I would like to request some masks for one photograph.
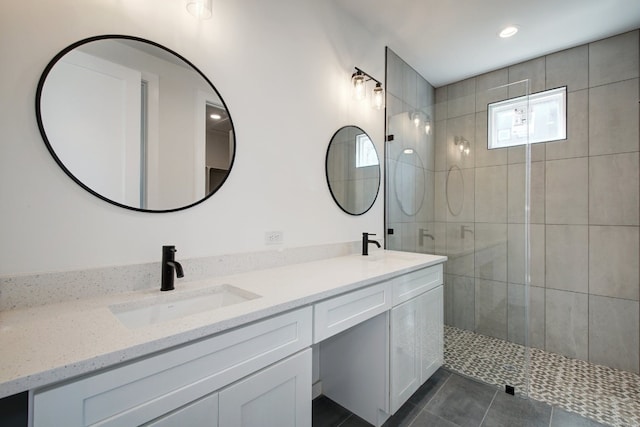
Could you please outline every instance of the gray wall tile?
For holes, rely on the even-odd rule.
[[[640,278],[638,260],[640,256],[640,235],[638,227],[606,226],[589,226],[589,293],[598,295],[638,300]]]
[[[509,74],[508,69],[505,68],[487,73],[486,73],[476,77],[476,111],[486,111],[489,103],[501,101],[508,98],[508,92],[507,87]]]
[[[525,219],[524,215],[525,211],[525,163],[508,165],[508,223],[524,223]],[[530,223],[542,224],[545,222],[545,162],[531,162],[530,179]]]
[[[638,153],[625,153],[613,155],[594,156],[589,159],[589,223],[600,225],[639,225],[640,206],[639,195],[640,189],[638,172],[640,165],[640,158]]]
[[[546,88],[551,89],[563,86],[567,86],[569,92],[588,88],[589,55],[589,49],[588,45],[584,45],[552,54],[546,56]]]
[[[588,158],[576,158],[575,159],[557,160],[546,162],[546,197],[545,204],[547,224],[588,224]]]
[[[550,160],[577,157],[584,157],[588,156],[589,147],[588,140],[589,121],[588,120],[588,89],[575,92],[570,92],[567,96],[567,139],[559,141],[546,143],[546,159]]]
[[[452,326],[465,330],[475,331],[475,301],[476,297],[475,286],[475,281],[473,277],[457,276],[450,276],[450,280],[451,292],[453,300],[453,306],[451,311],[452,319]]]
[[[448,108],[447,110],[448,118],[452,118],[475,113],[475,102],[476,82],[475,78],[472,78],[448,85]]]
[[[530,94],[545,90],[545,67],[546,57],[541,57],[508,67],[509,73],[509,83],[518,82],[527,79],[529,80],[528,89]],[[525,95],[524,84],[517,84],[509,87],[509,96],[511,97]]]
[[[461,275],[470,277],[474,277],[475,266],[474,245],[474,223],[452,223],[447,223],[446,240],[448,261],[447,262],[447,270],[449,274]],[[464,237],[462,237],[462,227],[469,231],[464,231]]]
[[[589,44],[589,79],[591,87],[639,77],[639,30],[629,32]]]
[[[507,220],[507,165],[499,166],[477,168],[475,170],[475,222],[492,222],[505,223]]]
[[[475,145],[474,141],[475,133],[475,114],[470,114],[447,120],[446,144],[447,144],[447,166],[456,165],[463,169],[468,168],[473,168],[475,163]],[[470,146],[470,151],[468,155],[460,151],[458,146],[455,145],[455,137],[460,137],[467,140]]]
[[[524,241],[525,229],[524,224],[508,224],[508,280],[510,283],[525,284],[525,239]],[[545,287],[545,224],[532,224],[530,227],[530,263],[529,272],[531,285]]]
[[[475,205],[474,201],[475,195],[475,173],[474,169],[462,169],[454,168],[447,171],[446,186],[447,216],[447,221],[452,222],[473,222]]]
[[[482,334],[502,339],[507,339],[507,284],[503,282],[492,281],[490,280],[476,279],[476,331]]]
[[[435,156],[434,165],[436,171],[447,171],[447,120],[436,121],[435,128],[434,136],[435,152]]]
[[[589,299],[589,361],[635,373],[639,373],[639,302],[591,295]]]
[[[588,293],[588,261],[589,257],[588,248],[588,226],[570,225],[546,225],[546,287],[556,289]]]
[[[638,151],[639,147],[638,79],[633,79],[589,89],[589,155],[612,154],[616,153]]]
[[[502,165],[507,164],[507,158],[508,150],[504,148],[500,149],[495,149],[489,150],[487,144],[488,133],[487,124],[487,112],[480,112],[476,114],[475,124],[476,128],[475,133],[475,166],[480,167]]]
[[[588,295],[558,290],[546,289],[545,328],[545,336],[546,350],[586,361],[588,357]]]
[[[507,282],[507,224],[475,223],[475,277],[485,279]]]
[[[436,114],[435,121],[444,120],[448,118],[447,110],[448,108],[448,86],[444,86],[435,89],[435,97],[436,101],[435,108],[435,116]]]
[[[544,288],[529,286],[529,324],[527,325],[525,310],[525,285],[517,284],[508,283],[508,340],[523,345],[525,344],[525,337],[528,332],[529,336],[529,346],[537,348],[544,349],[544,323],[545,321]]]

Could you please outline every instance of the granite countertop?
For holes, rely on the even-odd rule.
[[[226,284],[257,294],[259,298],[147,326],[127,328],[112,312],[108,306],[133,302],[160,296],[160,288],[71,301],[32,308],[4,311],[0,312],[0,346],[2,353],[0,367],[0,398],[64,380],[195,340],[290,310],[312,304],[324,299],[382,281],[390,277],[444,262],[447,258],[443,256],[377,250],[368,257],[351,255],[190,282],[176,281],[176,289],[162,298],[179,298],[209,287]]]

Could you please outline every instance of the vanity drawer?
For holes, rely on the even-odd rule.
[[[312,307],[306,307],[224,333],[175,349],[58,386],[36,391],[34,395],[34,427],[47,426],[64,426],[69,427],[94,425],[107,426],[140,425],[196,400],[311,345],[312,317]]]
[[[434,288],[443,283],[443,265],[440,264],[418,270],[392,279],[393,297],[393,307],[414,297]]]
[[[319,342],[375,316],[391,308],[391,288],[389,282],[384,282],[326,300],[314,305],[314,343]]]

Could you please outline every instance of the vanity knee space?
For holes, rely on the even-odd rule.
[[[314,395],[323,394],[372,424],[379,426],[402,406],[409,398],[443,363],[443,264],[433,266],[395,277],[381,283],[316,304],[314,308]],[[335,333],[328,333],[327,329],[333,329]]]

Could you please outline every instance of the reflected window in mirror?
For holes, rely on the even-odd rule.
[[[380,180],[380,171],[379,158],[375,146],[369,136],[361,128],[354,126],[346,126],[339,129],[332,137],[327,150],[326,161],[326,176],[329,189],[336,204],[345,212],[351,215],[361,215],[367,212],[373,205],[379,192]]]
[[[188,208],[203,201],[220,188],[229,175],[235,156],[235,134],[230,114],[220,94],[204,74],[182,56],[156,43],[135,37],[110,35],[94,37],[80,41],[62,50],[47,66],[37,87],[36,112],[39,128],[48,149],[58,164],[74,181],[97,197],[124,208],[152,212],[168,212]]]

